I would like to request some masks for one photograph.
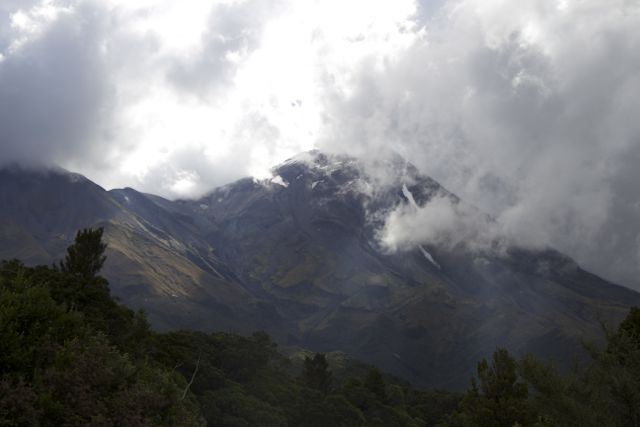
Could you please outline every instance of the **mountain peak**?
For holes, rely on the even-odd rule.
[[[372,169],[383,169],[387,173],[391,172],[396,178],[415,179],[419,174],[418,169],[407,160],[397,153],[393,152],[389,156],[372,158],[359,158],[343,153],[326,153],[315,149],[309,151],[303,152],[286,160],[272,169],[275,172],[285,169],[303,165],[311,169],[330,173],[337,170],[356,170],[367,175],[372,175]]]
[[[357,158],[346,154],[336,153],[325,153],[318,150],[311,150],[297,155],[272,168],[273,177],[271,182],[285,186],[295,181],[299,181],[304,178],[314,188],[319,185],[325,186],[330,184],[341,188],[343,192],[349,191],[361,193],[374,199],[390,192],[401,193],[403,187],[408,187],[420,193],[430,193],[441,192],[449,194],[438,182],[423,174],[412,164],[397,153],[392,153],[388,156],[375,158]],[[417,200],[423,203],[426,199],[418,194]]]
[[[515,250],[503,256],[452,249],[449,245],[425,244],[395,252],[378,250],[376,228],[396,208],[410,212],[428,205],[431,197],[454,196],[398,155],[373,160],[312,151],[294,157],[273,168],[273,179],[258,181],[248,178],[220,187],[199,200],[172,201],[126,189],[107,192],[97,186],[72,184],[78,175],[53,173],[31,180],[0,179],[0,247],[5,258],[19,257],[46,263],[61,257],[66,246],[79,227],[104,227],[109,251],[105,270],[114,294],[133,307],[145,309],[156,327],[239,331],[266,330],[283,344],[299,345],[318,351],[342,350],[420,385],[455,388],[466,385],[477,360],[501,345],[568,363],[568,354],[578,340],[598,338],[601,329],[597,319],[619,320],[631,304],[640,304],[640,295],[615,286],[587,273],[558,253]],[[408,224],[409,234],[429,225],[428,220]]]

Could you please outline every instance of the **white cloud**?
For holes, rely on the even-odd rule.
[[[107,187],[132,185],[170,197],[196,195],[227,181],[247,175],[267,176],[272,165],[315,145],[322,124],[326,81],[331,81],[344,92],[350,89],[355,67],[365,58],[375,57],[380,65],[414,40],[409,17],[416,11],[413,2],[405,0],[390,7],[387,2],[273,2],[257,0],[179,3],[174,1],[140,1],[42,0],[23,8],[19,3],[6,8],[6,16],[15,16],[16,30],[8,36],[8,46],[21,46],[22,55],[13,48],[0,49],[5,58],[0,77],[15,76],[6,86],[52,92],[46,96],[59,110],[55,121],[33,115],[36,100],[24,99],[20,120],[6,130],[6,161],[32,161],[57,164],[84,173]],[[82,91],[69,87],[65,96],[55,89],[62,82],[46,69],[64,56],[77,73],[94,73],[92,78],[81,79],[88,85]],[[31,81],[22,76],[20,56],[36,56],[47,63]],[[64,97],[83,97],[95,93],[90,105],[66,110]],[[75,32],[77,50],[72,49],[71,39],[54,38],[64,27]],[[47,122],[48,132],[35,134],[40,127],[27,128],[31,121]],[[38,49],[55,41],[48,55]],[[193,185],[185,185],[184,176],[192,176]],[[68,70],[60,62],[61,80]],[[96,71],[78,61],[96,64]],[[197,158],[187,159],[185,153],[197,153]]]
[[[379,231],[378,237],[384,249],[393,252],[416,248],[423,244],[429,244],[442,249],[462,249],[474,251],[482,251],[495,250],[498,242],[499,234],[489,218],[470,206],[457,202],[444,194],[433,198],[423,206],[418,207],[409,203],[400,205],[390,212],[383,226]]]
[[[521,2],[464,0],[449,2],[425,21],[425,37],[418,40],[383,71],[362,67],[350,94],[336,93],[327,101],[326,112],[329,123],[323,134],[323,146],[343,150],[345,140],[354,145],[345,148],[356,155],[375,155],[390,146],[466,200],[493,215],[502,232],[524,244],[550,244],[573,255],[589,267],[616,280],[632,283],[640,272],[628,249],[640,223],[628,214],[629,205],[640,199],[640,191],[624,183],[640,177],[631,171],[640,151],[640,127],[631,115],[640,108],[639,49],[640,8],[626,1],[603,2],[591,1],[569,2],[559,8],[552,2],[525,1]],[[446,206],[423,207],[421,215],[434,221],[434,234],[425,234],[426,239],[438,237]],[[396,225],[402,223],[397,215],[386,224],[391,236],[403,235]],[[425,228],[425,223],[408,218],[410,224]],[[608,252],[603,255],[602,245],[609,241]]]
[[[328,1],[256,0],[179,2],[172,0],[4,0],[0,6],[0,137],[4,163],[15,161],[60,165],[83,173],[107,187],[131,185],[170,197],[198,195],[212,187],[246,175],[269,176],[269,166],[312,147],[353,153],[368,158],[399,152],[467,201],[492,215],[501,232],[526,243],[555,245],[608,277],[629,283],[638,275],[636,238],[640,233],[634,206],[639,200],[640,123],[635,116],[640,107],[640,9],[637,2],[622,0],[539,1],[475,0]],[[414,211],[391,213],[381,238],[392,248],[448,236],[449,242],[486,238],[473,232],[467,212],[443,199]],[[403,224],[423,230],[414,236],[403,231]],[[453,230],[463,230],[461,236],[449,236]]]

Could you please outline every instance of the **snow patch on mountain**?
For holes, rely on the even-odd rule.
[[[413,207],[418,208],[418,206],[413,195],[406,185],[407,184],[403,184],[402,187],[402,192],[405,197]]]
[[[431,254],[421,245],[419,245],[419,248],[422,253],[426,259],[439,269],[441,269],[440,265],[435,260]]]
[[[289,186],[289,183],[284,180],[280,175],[276,175],[269,181],[274,184],[279,185],[286,188]]]

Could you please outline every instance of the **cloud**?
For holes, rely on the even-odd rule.
[[[220,87],[227,89],[233,82],[234,75],[240,63],[259,47],[265,23],[272,19],[283,6],[279,1],[252,0],[242,2],[217,4],[212,8],[204,34],[202,34],[200,44],[195,50],[184,55],[178,54],[175,61],[168,74],[169,80],[182,89],[200,96]]]
[[[193,146],[181,148],[174,151],[163,161],[147,170],[145,174],[129,185],[133,185],[136,189],[176,197],[182,197],[193,194],[201,195],[212,190],[212,183],[225,183],[230,182],[241,177],[252,176],[263,178],[269,173],[274,153],[269,151],[270,141],[277,140],[279,131],[267,120],[259,114],[255,113],[245,117],[234,130],[232,137],[235,143],[227,147],[211,150],[206,147]]]
[[[443,249],[454,250],[479,251],[497,251],[501,246],[499,239],[500,235],[495,225],[488,217],[472,207],[457,201],[446,195],[437,195],[422,206],[414,206],[410,203],[402,204],[393,209],[387,216],[382,227],[378,232],[378,239],[384,249],[391,252],[413,249],[423,244],[428,244]]]
[[[30,9],[40,1],[36,0],[5,0],[0,6],[0,52],[4,52],[8,47],[13,37],[15,29],[12,23],[12,15],[17,11],[21,9]]]
[[[235,89],[234,82],[243,62],[259,47],[264,27],[280,10],[276,3],[257,0],[226,2],[196,2],[187,7],[171,1],[142,2],[77,0],[40,0],[2,3],[0,12],[0,38],[0,139],[2,146],[0,164],[19,163],[62,166],[85,174],[107,187],[133,185],[171,197],[199,194],[215,186],[269,168],[262,163],[272,160],[273,151],[287,144],[277,139],[278,131],[268,131],[274,118],[252,104],[252,98],[267,95]],[[249,135],[255,137],[253,144],[246,141]]]
[[[109,121],[109,112],[111,100],[111,86],[103,58],[95,53],[101,50],[102,35],[106,30],[108,24],[100,14],[99,8],[92,4],[86,4],[73,11],[67,10],[45,11],[40,7],[13,13],[13,43],[6,43],[0,67],[0,139],[3,153],[2,160],[29,163],[43,163],[60,162],[68,158],[84,158],[93,154],[89,141],[105,130],[105,126]],[[76,19],[77,15],[82,15],[83,19]]]
[[[640,25],[640,8],[626,1],[536,2],[472,1],[450,1],[426,19],[422,15],[421,37],[381,71],[363,63],[351,91],[347,94],[334,90],[326,105],[329,126],[324,131],[322,145],[338,151],[348,141],[347,151],[360,155],[375,155],[390,147],[413,161],[424,172],[431,175],[464,199],[494,216],[502,232],[524,244],[549,244],[576,256],[578,260],[606,276],[625,283],[638,283],[637,251],[629,251],[638,239],[640,222],[631,213],[630,205],[640,200],[640,192],[629,182],[639,182],[640,169],[634,166],[640,152],[640,126],[632,117],[640,106],[639,52],[640,36],[634,29]],[[437,237],[443,228],[458,228],[462,225],[440,221],[448,215],[459,216],[439,199],[434,207],[422,207],[418,215],[394,211],[385,229],[394,240],[403,235],[412,243],[411,228],[429,240]]]
[[[553,245],[604,276],[640,287],[640,186],[640,122],[635,116],[640,109],[640,7],[633,1],[560,0],[556,1],[457,0],[314,2],[235,0],[180,2],[169,0],[7,0],[0,7],[0,163],[56,164],[85,174],[106,187],[131,186],[170,197],[197,196],[211,188],[246,175],[264,175],[273,164],[311,147],[359,155],[373,164],[398,152],[467,202],[493,217],[492,228],[524,245]],[[399,250],[423,241],[445,242],[492,240],[478,230],[484,227],[466,208],[438,198],[415,210],[400,207],[389,215],[380,236],[387,246]],[[373,170],[379,185],[385,185],[385,175]]]

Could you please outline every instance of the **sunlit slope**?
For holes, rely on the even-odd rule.
[[[3,258],[18,258],[32,264],[55,262],[63,256],[65,248],[73,239],[77,230],[86,227],[104,227],[108,250],[104,273],[110,281],[114,294],[133,307],[144,309],[158,328],[195,327],[212,323],[224,329],[253,330],[257,326],[246,313],[236,314],[233,307],[248,304],[251,300],[240,287],[234,286],[215,269],[216,261],[211,247],[205,243],[199,245],[188,239],[187,229],[183,228],[179,218],[173,218],[153,203],[155,217],[146,211],[148,220],[140,214],[116,192],[110,193],[81,176],[60,170],[43,172],[15,168],[0,171],[0,253]],[[161,224],[177,235],[178,239],[159,229],[156,216],[172,222]],[[122,190],[142,204],[147,197],[132,190]]]
[[[266,182],[243,180],[217,190],[198,201],[182,203],[191,207],[194,215],[207,217],[217,227],[207,237],[223,250],[225,258],[248,289],[268,300],[286,322],[287,328],[270,331],[282,340],[317,350],[343,350],[417,383],[447,387],[460,387],[466,384],[477,359],[490,353],[498,346],[507,346],[517,352],[531,351],[567,363],[582,339],[601,338],[599,320],[614,322],[624,316],[629,305],[640,303],[638,294],[584,272],[572,260],[553,250],[535,251],[512,248],[501,254],[424,246],[435,263],[428,259],[420,248],[401,253],[388,254],[379,247],[376,238],[376,219],[391,208],[407,201],[403,184],[420,205],[437,195],[458,199],[432,180],[403,165],[389,163],[388,167],[400,167],[396,183],[376,192],[369,191],[370,179],[355,159],[331,158],[316,153],[301,159],[295,159],[274,169],[276,179]]]
[[[424,204],[436,196],[460,202],[458,198],[399,158],[378,166],[386,175],[384,186],[353,158],[326,156],[313,151],[274,168],[274,179],[259,181],[247,178],[217,189],[198,200],[171,201],[130,189],[107,191],[79,176],[61,171],[41,173],[16,169],[0,172],[0,253],[4,258],[19,257],[32,262],[50,262],[59,258],[79,227],[103,226],[109,247],[104,271],[115,295],[134,308],[144,308],[157,329],[184,328],[246,332],[263,328],[280,342],[317,351],[343,351],[420,385],[457,388],[466,386],[477,361],[504,345],[515,353],[532,352],[568,365],[583,340],[601,339],[600,321],[615,323],[624,316],[630,305],[640,305],[640,295],[585,272],[571,259],[551,249],[533,250],[512,247],[499,252],[477,251],[428,244],[402,252],[390,253],[379,246],[377,231],[389,210],[406,203]]]

